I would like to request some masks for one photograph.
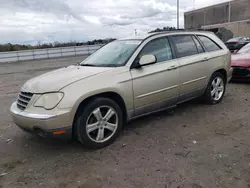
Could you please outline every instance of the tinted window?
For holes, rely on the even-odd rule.
[[[166,61],[172,59],[172,53],[168,39],[164,38],[160,38],[149,42],[142,50],[139,55],[139,58],[143,56],[144,55],[152,54],[156,56],[157,60],[157,62],[161,62]]]
[[[248,43],[248,44],[241,48],[237,53],[250,53],[250,43]]]
[[[204,45],[207,51],[209,52],[213,51],[220,50],[220,47],[210,39],[204,36],[198,36],[201,41]]]
[[[177,55],[179,57],[191,56],[192,55],[198,54],[198,52],[195,44],[193,39],[191,38],[193,37],[186,35],[188,36],[172,36],[173,43],[174,43],[176,47]]]
[[[199,41],[194,37],[193,38],[193,39],[196,45],[197,49],[199,53],[203,53],[204,51],[204,50]]]

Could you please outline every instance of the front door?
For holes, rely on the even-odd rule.
[[[149,42],[145,46],[141,51],[135,61],[137,61],[144,55],[152,54],[156,56],[157,62],[154,64],[144,66],[137,68],[131,69],[131,74],[133,81],[134,100],[135,114],[136,116],[140,115],[165,108],[172,105],[176,104],[179,93],[178,94],[179,76],[178,61],[173,58],[172,51],[168,40],[165,36],[160,38],[154,39]]]

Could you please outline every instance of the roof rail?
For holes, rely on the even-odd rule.
[[[163,33],[173,32],[177,31],[175,32],[182,31],[206,31],[206,30],[201,28],[199,29],[180,29],[166,30],[157,31],[149,32],[147,33]]]

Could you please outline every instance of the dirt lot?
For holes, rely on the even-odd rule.
[[[96,151],[90,151],[82,148],[80,144],[73,142],[67,142],[43,140],[27,134],[14,125],[10,117],[9,108],[11,104],[15,99],[23,83],[28,79],[52,69],[69,64],[79,62],[82,57],[6,64],[0,64],[0,184],[0,188],[32,188],[36,187],[69,188],[94,188],[98,187],[111,188],[123,187],[136,188],[140,187],[157,188],[250,188],[250,84],[229,84],[226,95],[222,103],[214,106],[203,105],[196,101],[192,101],[179,106],[173,114],[163,112],[135,120],[127,125],[116,142],[107,148]]]

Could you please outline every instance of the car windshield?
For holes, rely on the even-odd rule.
[[[238,37],[230,39],[226,42],[234,42],[241,41],[243,37]]]
[[[230,39],[226,42],[242,42],[247,41],[250,39],[246,37],[237,37],[235,38]]]
[[[141,40],[116,40],[104,46],[89,57],[79,64],[82,66],[87,66],[106,67],[113,67],[124,66],[137,47],[141,42]]]
[[[250,43],[248,43],[248,44],[241,48],[238,52],[239,53],[250,53]]]

